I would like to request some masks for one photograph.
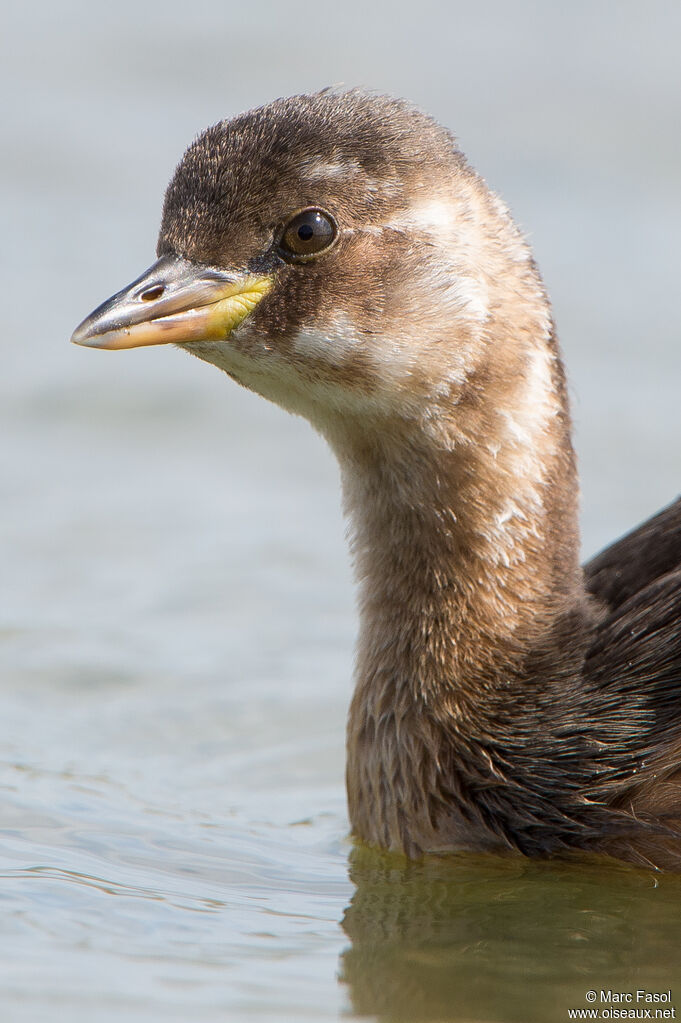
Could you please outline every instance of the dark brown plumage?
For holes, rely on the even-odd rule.
[[[387,98],[329,91],[280,101],[209,129],[187,151],[167,191],[158,248],[159,262],[81,325],[73,340],[104,348],[176,341],[262,395],[311,421],[338,455],[360,592],[361,623],[356,686],[348,727],[348,793],[351,823],[357,838],[411,855],[468,848],[546,855],[583,848],[666,869],[681,869],[681,501],[581,568],[578,561],[577,483],[564,374],[545,290],[526,244],[503,206],[466,162],[449,133],[407,104]]]

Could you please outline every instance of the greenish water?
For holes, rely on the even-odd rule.
[[[342,923],[352,945],[343,954],[343,977],[350,990],[355,1012],[395,1023],[429,1023],[446,1020],[474,1023],[558,1023],[569,1018],[568,1010],[594,1006],[600,1010],[630,1004],[601,1001],[601,991],[632,992],[636,1009],[636,989],[659,993],[673,992],[670,1006],[681,1012],[679,921],[681,917],[681,882],[678,878],[658,877],[603,862],[529,863],[513,859],[458,857],[452,861],[402,865],[362,850],[352,857],[350,876],[357,887]],[[586,997],[588,990],[597,991],[598,1001],[590,1004]]]
[[[334,462],[310,428],[240,390],[212,369],[175,351],[91,352],[67,344],[81,317],[152,262],[164,186],[184,147],[202,126],[273,97],[345,80],[409,96],[453,128],[475,164],[507,200],[530,235],[550,289],[570,377],[582,475],[585,554],[672,500],[680,485],[678,268],[681,264],[680,66],[681,7],[668,4],[486,4],[320,4],[131,2],[40,2],[3,9],[1,216],[3,320],[0,390],[0,1018],[4,1023],[221,1022],[324,1023],[346,1018],[457,1023],[559,1023],[594,990],[672,989],[681,1013],[681,892],[678,880],[591,862],[553,864],[466,857],[409,866],[350,847],[343,786],[345,714],[351,692],[355,613]]]

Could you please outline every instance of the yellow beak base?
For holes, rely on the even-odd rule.
[[[273,285],[273,277],[269,275],[232,274],[176,257],[165,256],[159,260],[127,288],[118,293],[99,307],[78,326],[71,339],[74,343],[90,347],[114,350],[172,343],[182,344],[200,341],[224,341],[270,291]]]

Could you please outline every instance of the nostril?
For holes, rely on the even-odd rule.
[[[142,301],[152,301],[158,299],[163,295],[165,288],[161,285],[157,285],[147,289],[141,293],[140,297]]]

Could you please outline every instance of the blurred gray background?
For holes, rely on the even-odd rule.
[[[6,888],[14,958],[42,964],[43,996],[19,970],[16,1005],[31,989],[36,1018],[45,1019],[42,998],[60,990],[68,1020],[76,1018],[82,984],[107,1005],[107,970],[126,976],[131,928],[141,956],[150,955],[172,976],[193,976],[182,942],[198,941],[181,914],[157,920],[154,901],[134,901],[121,929],[126,943],[102,945],[115,903],[73,903],[74,884],[97,877],[167,894],[190,860],[205,866],[206,891],[228,903],[236,888],[219,889],[246,834],[256,836],[243,858],[252,865],[265,847],[274,860],[253,870],[278,907],[277,923],[252,921],[252,933],[275,929],[274,944],[250,947],[256,959],[297,947],[307,990],[327,948],[318,1002],[335,1013],[334,961],[343,940],[337,928],[349,887],[345,875],[343,772],[343,721],[350,688],[354,611],[334,460],[308,426],[239,389],[217,371],[169,348],[107,354],[69,346],[69,334],[86,313],[152,263],[164,188],[186,145],[205,125],[276,97],[340,82],[407,96],[453,129],[469,159],[509,204],[531,241],[551,295],[569,374],[582,479],[585,556],[673,499],[679,489],[681,198],[681,4],[668,2],[472,3],[270,2],[47,2],[3,4],[0,71],[2,276],[0,666],[5,687],[0,755],[13,808],[14,847],[4,857],[21,876],[36,863],[55,864],[50,900],[27,902],[27,889]],[[314,861],[335,885],[324,914],[298,896],[291,911],[326,920],[304,943],[275,881],[300,869],[300,828],[288,846],[288,825],[325,806],[332,816],[313,820]],[[213,916],[213,938],[240,953],[257,898],[229,916]],[[218,830],[220,863],[210,870],[202,814]],[[156,1004],[160,989],[140,980],[139,1006]],[[83,941],[92,953],[83,971]],[[315,889],[306,874],[299,891]]]

